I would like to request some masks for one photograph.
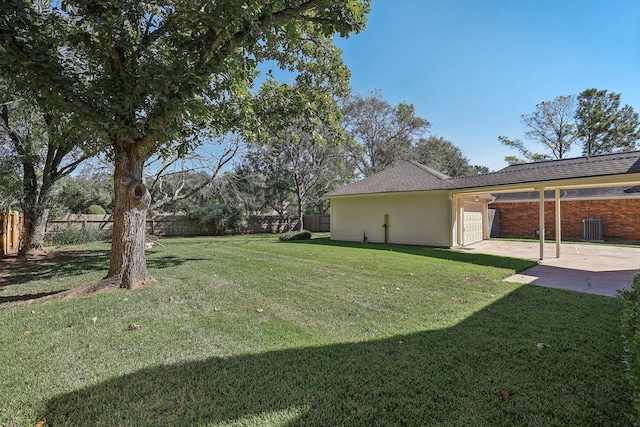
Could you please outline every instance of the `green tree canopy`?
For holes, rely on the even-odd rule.
[[[77,175],[72,176],[68,176],[60,180],[59,184],[55,190],[52,198],[53,204],[53,214],[69,214],[67,213],[79,214],[88,213],[90,206],[94,205],[101,206],[107,213],[112,213],[114,208],[113,191],[113,180],[110,174],[92,165],[82,169]]]
[[[470,165],[468,158],[464,156],[461,150],[451,142],[441,137],[431,136],[429,138],[421,138],[413,150],[413,155],[416,161],[437,171],[452,177],[475,175],[488,172],[488,167]]]
[[[572,146],[576,143],[582,144],[582,154],[587,156],[634,150],[640,137],[640,122],[637,113],[628,105],[620,106],[620,94],[612,93],[606,90],[588,89],[575,96],[560,96],[551,101],[544,101],[537,105],[535,113],[522,115],[522,122],[529,128],[525,133],[527,139],[543,146],[545,150],[542,153],[531,151],[523,141],[502,136],[498,138],[503,144],[519,151],[522,157],[512,156],[504,157],[510,164],[521,163],[528,161],[541,161],[566,158]]]
[[[519,158],[515,156],[509,156],[505,158],[510,164],[521,163],[528,161],[541,161],[553,159],[562,159],[566,157],[576,137],[575,132],[575,96],[560,96],[550,101],[544,101],[536,105],[535,113],[521,115],[522,123],[529,129],[524,133],[528,140],[540,145],[544,148],[544,152],[540,153],[531,151],[527,148],[525,143],[518,139],[510,139],[504,135],[499,137],[500,142],[519,151],[523,158]]]
[[[287,202],[296,207],[299,224],[303,227],[303,219],[307,206],[318,201],[323,194],[337,181],[341,180],[348,172],[345,135],[341,123],[342,115],[336,99],[343,94],[342,86],[326,85],[326,96],[315,100],[313,109],[308,113],[303,109],[296,109],[283,118],[282,125],[261,134],[256,139],[257,146],[252,150],[250,159],[256,171],[265,176],[269,188],[277,191],[277,201],[288,195]],[[293,105],[304,90],[297,85],[277,88],[273,83],[264,85],[260,95],[266,100],[265,105]]]
[[[374,90],[365,95],[353,94],[343,103],[343,111],[345,118],[345,127],[348,134],[356,143],[352,145],[351,154],[360,176],[369,176],[396,164],[400,161],[411,157],[411,149],[420,137],[424,136],[430,124],[427,120],[416,115],[415,108],[412,104],[402,103],[394,106],[384,98],[379,90]]]
[[[82,152],[78,147],[83,145],[78,133],[68,124],[68,116],[54,111],[43,111],[34,101],[32,92],[26,91],[27,98],[20,95],[12,85],[3,80],[0,90],[0,142],[4,158],[0,167],[1,181],[12,188],[1,191],[17,197],[24,216],[24,230],[18,255],[22,256],[43,250],[44,238],[54,186],[58,181],[75,170],[78,165],[87,158],[87,154]]]
[[[576,119],[577,131],[576,135],[581,142],[583,155],[588,156],[623,151],[630,151],[635,150],[637,142],[640,137],[640,122],[637,113],[629,105],[620,106],[621,94],[593,88],[586,90],[579,94],[577,100]]]

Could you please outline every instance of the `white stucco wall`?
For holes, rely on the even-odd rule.
[[[384,243],[384,215],[388,214],[388,242],[392,243],[447,247],[452,247],[452,221],[451,204],[448,193],[444,192],[432,193],[399,193],[361,196],[348,196],[331,198],[331,240],[362,241],[365,234],[369,242]]]

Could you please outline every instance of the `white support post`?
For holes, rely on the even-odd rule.
[[[483,240],[488,240],[489,238],[489,232],[488,211],[489,211],[488,207],[488,203],[485,201],[482,205],[482,217],[483,221],[482,228],[483,226],[482,234]]]
[[[540,260],[544,260],[544,253],[545,233],[545,229],[544,206],[544,191],[545,191],[544,187],[540,187],[539,192],[539,228],[540,250]]]
[[[455,207],[456,205],[457,225],[457,245],[462,247],[463,243],[463,221],[462,206],[461,199],[458,195],[456,198],[456,202]]]
[[[560,258],[561,254],[561,216],[560,193],[560,189],[556,187],[555,192],[555,214],[556,236],[556,258]]]

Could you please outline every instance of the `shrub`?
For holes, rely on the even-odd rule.
[[[242,217],[241,212],[237,209],[228,205],[214,203],[204,207],[199,208],[189,214],[189,218],[198,220],[199,224],[214,228],[214,234],[224,234],[228,232],[235,232],[239,230]]]
[[[47,233],[45,240],[48,244],[56,245],[79,244],[95,241],[103,240],[103,236],[100,231],[86,228],[75,228],[67,227],[62,229],[56,229]]]
[[[88,207],[87,212],[89,214],[95,214],[106,215],[106,211],[105,210],[102,206],[94,204]]]
[[[632,290],[623,290],[619,291],[619,295],[623,302],[622,321],[622,333],[624,344],[624,354],[623,358],[625,367],[626,374],[629,384],[629,391],[632,402],[632,413],[626,414],[635,426],[640,426],[640,275],[636,275],[633,281]]]
[[[279,240],[283,241],[308,240],[311,239],[312,233],[306,230],[302,230],[300,231],[296,231],[285,233],[280,235]]]

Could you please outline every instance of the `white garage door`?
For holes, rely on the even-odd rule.
[[[463,244],[468,245],[483,240],[483,223],[482,212],[471,212],[464,210],[463,223],[464,230],[463,235]]]

